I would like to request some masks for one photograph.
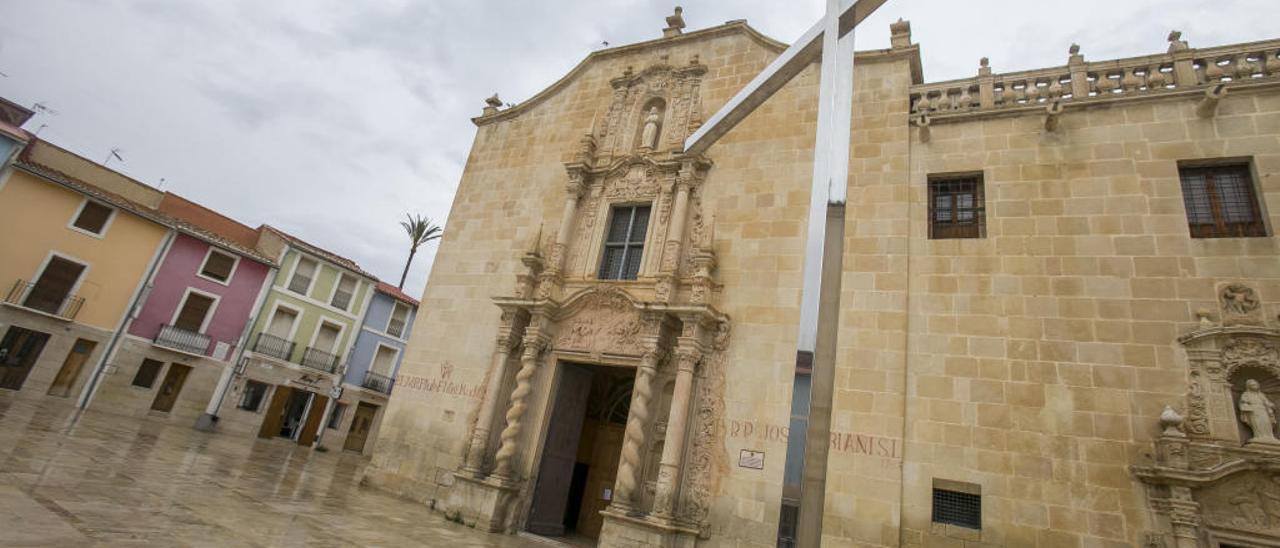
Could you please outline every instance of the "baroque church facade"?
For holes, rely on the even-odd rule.
[[[890,49],[857,52],[842,297],[822,536],[823,546],[1273,546],[1280,542],[1280,459],[1275,404],[1280,395],[1280,257],[1273,232],[1280,195],[1280,40],[1194,49],[1175,31],[1165,53],[1093,63],[1073,45],[1063,66],[1001,75],[984,59],[973,78],[928,84],[907,22],[893,24]],[[786,47],[739,21],[687,33],[678,10],[659,39],[596,51],[551,87],[519,105],[505,107],[495,96],[475,122],[478,128],[365,482],[428,505],[454,520],[483,530],[593,539],[603,546],[778,546],[788,441],[802,424],[793,417],[797,321],[817,108],[817,61],[701,155],[684,154],[682,142]]]

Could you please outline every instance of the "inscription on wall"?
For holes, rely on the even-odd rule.
[[[897,459],[901,458],[902,445],[899,439],[862,434],[833,431],[830,435],[831,450],[850,454]],[[727,430],[730,438],[750,439],[765,442],[785,443],[790,432],[788,426],[729,419]]]
[[[482,398],[483,386],[459,382],[449,381],[453,368],[452,364],[445,363],[441,368],[441,375],[437,378],[403,374],[398,375],[394,386],[396,390],[412,390],[431,393],[441,393],[451,395],[461,396],[478,400]]]

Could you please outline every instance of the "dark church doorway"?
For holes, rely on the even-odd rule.
[[[580,364],[562,364],[559,382],[552,398],[553,404],[528,523],[529,531],[538,535],[584,539],[598,539],[602,525],[600,511],[606,508],[612,498],[634,380],[634,369]]]

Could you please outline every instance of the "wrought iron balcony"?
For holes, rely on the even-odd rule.
[[[301,365],[329,373],[335,372],[338,365],[339,357],[329,352],[321,350],[311,347],[307,347],[302,355]]]
[[[372,371],[367,371],[361,385],[362,387],[389,395],[392,389],[394,383],[394,379],[388,376],[379,374]]]
[[[19,279],[14,284],[5,299],[6,303],[56,316],[68,320],[73,320],[82,307],[85,301],[83,297],[57,291],[29,282]]]
[[[293,353],[295,346],[294,342],[262,332],[263,333],[259,333],[252,351],[285,360],[289,360]]]
[[[208,351],[211,340],[207,335],[190,331],[171,325],[163,325],[154,340],[157,345],[193,354],[208,355]]]

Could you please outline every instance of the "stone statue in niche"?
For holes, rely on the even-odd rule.
[[[1275,405],[1261,390],[1260,382],[1250,378],[1246,383],[1245,392],[1240,396],[1239,409],[1240,420],[1248,426],[1252,432],[1252,437],[1248,443],[1257,443],[1280,444],[1280,440],[1275,437],[1274,430],[1276,423],[1276,416]]]
[[[645,150],[652,150],[656,148],[661,119],[658,106],[651,106],[645,118],[641,138],[641,142],[640,147]]]

